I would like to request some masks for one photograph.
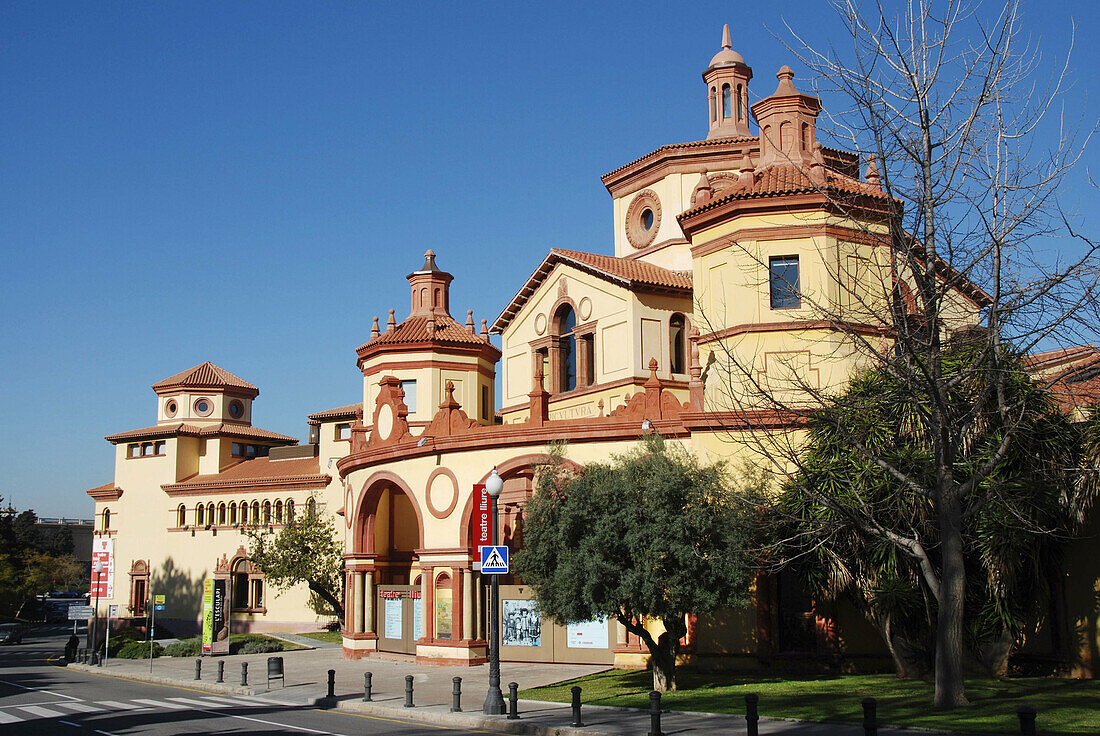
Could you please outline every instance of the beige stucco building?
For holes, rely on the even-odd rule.
[[[495,467],[505,482],[500,502],[503,539],[514,548],[522,544],[522,508],[550,441],[567,441],[569,460],[580,465],[628,450],[645,431],[658,431],[707,459],[749,459],[762,445],[732,441],[739,432],[789,437],[796,430],[773,410],[739,401],[739,380],[790,391],[790,399],[843,384],[861,358],[826,314],[843,314],[869,340],[887,339],[873,315],[900,275],[885,259],[888,208],[874,163],[821,145],[815,135],[821,101],[796,89],[790,68],[779,69],[775,91],[749,106],[752,70],[730,44],[727,28],[721,49],[706,67],[701,112],[708,124],[705,139],[663,146],[603,176],[614,222],[613,255],[554,249],[534,267],[491,325],[451,316],[450,279],[430,250],[410,275],[410,312],[401,322],[393,309],[355,352],[363,383],[359,402],[309,415],[310,443],[254,427],[250,417],[259,389],[209,362],[155,384],[156,424],[107,437],[117,451],[115,479],[88,492],[95,500],[97,535],[113,544],[114,582],[110,599],[134,619],[144,618],[150,591],[167,594],[169,626],[195,626],[203,577],[231,576],[234,630],[310,630],[329,619],[311,612],[305,588],[274,596],[248,561],[241,525],[260,524],[274,528],[311,501],[335,516],[346,551],[344,654],[357,659],[380,651],[412,654],[422,661],[468,665],[485,661],[487,614],[471,524],[475,488]],[[829,645],[812,606],[787,580],[761,578],[750,610],[691,620],[685,651],[724,663],[751,662]],[[600,621],[563,629],[538,618],[522,580],[503,579],[504,659],[637,665],[644,661],[644,645],[615,622]],[[987,295],[963,282],[943,327],[951,332],[974,322]],[[854,616],[843,632],[846,657],[883,657],[875,636]],[[751,369],[737,376],[721,367],[732,357]]]

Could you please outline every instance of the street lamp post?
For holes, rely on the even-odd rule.
[[[499,649],[500,640],[499,621],[500,616],[499,575],[493,574],[491,578],[490,589],[490,631],[489,654],[489,687],[482,711],[488,715],[502,715],[507,711],[500,685],[500,672]],[[503,482],[494,468],[485,484],[485,490],[490,499],[491,533],[491,544],[495,547],[498,543],[498,529],[497,500],[503,490]]]
[[[93,563],[93,582],[96,588],[95,605],[93,612],[93,616],[91,630],[91,637],[92,664],[98,664],[98,658],[96,648],[97,644],[98,612],[98,608],[100,593],[100,578],[103,567],[103,561],[97,557]]]

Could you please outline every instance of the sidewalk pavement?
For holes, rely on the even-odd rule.
[[[581,716],[584,727],[572,728],[570,704],[520,700],[518,721],[480,713],[487,689],[489,667],[443,667],[377,658],[354,661],[342,659],[342,649],[332,648],[268,654],[203,657],[199,681],[194,679],[195,659],[162,657],[153,660],[151,674],[149,660],[111,660],[106,668],[72,663],[71,668],[137,680],[217,692],[251,695],[276,704],[301,707],[318,705],[352,712],[458,728],[544,736],[642,736],[650,731],[649,711],[584,705]],[[604,666],[527,663],[501,663],[502,691],[507,702],[509,682],[516,681],[522,689],[555,683],[605,670]],[[747,733],[744,716],[666,711],[662,714],[662,730],[665,734],[742,735]],[[797,736],[863,736],[863,727],[852,724],[823,724],[780,719],[760,718],[759,734],[789,734]],[[268,687],[267,658],[280,655],[284,660],[285,688],[276,680]],[[462,712],[450,713],[453,677],[462,677]],[[879,727],[882,736],[927,736],[927,730],[905,730]],[[414,676],[414,708],[405,708],[405,675]],[[364,672],[372,672],[372,702],[363,702]],[[327,670],[335,670],[335,698],[327,699]],[[248,685],[241,685],[241,663],[248,663]],[[224,662],[224,683],[215,682],[219,662]],[[859,704],[853,701],[853,721],[858,720]]]

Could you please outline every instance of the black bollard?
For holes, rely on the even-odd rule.
[[[364,687],[363,702],[369,702],[372,700],[372,672],[364,672]]]
[[[507,719],[514,720],[519,719],[518,710],[518,683],[512,682],[508,684],[509,690],[509,698]]]
[[[576,727],[583,727],[584,725],[581,719],[581,696],[582,688],[574,685],[571,689],[572,701],[571,705],[572,713],[572,719],[571,726]]]
[[[247,677],[248,663],[243,661],[241,664],[241,686],[247,686],[248,684]]]
[[[217,676],[216,683],[224,683],[224,670],[225,662],[220,660],[217,664]]]
[[[661,694],[657,691],[651,691],[650,696],[650,708],[651,726],[648,736],[663,736],[661,729]]]
[[[414,707],[413,700],[413,676],[408,674],[405,678],[405,700],[404,707],[409,708]]]
[[[194,680],[201,680],[201,670],[202,662],[201,658],[195,658],[195,667]]]
[[[1037,713],[1035,708],[1027,705],[1017,708],[1017,714],[1019,719],[1021,736],[1036,736],[1036,717]]]
[[[877,722],[877,704],[875,698],[866,698],[861,701],[863,709],[863,725],[865,736],[877,736],[878,729]]]
[[[758,694],[752,693],[745,694],[746,712],[747,736],[758,736],[758,723],[759,719],[758,712],[758,704],[759,698]]]
[[[334,669],[329,669],[327,673],[327,698],[334,698],[335,680],[335,675],[336,673]]]
[[[461,677],[452,677],[452,703],[450,708],[450,712],[462,712],[461,703]]]

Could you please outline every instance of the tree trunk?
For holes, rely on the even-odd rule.
[[[678,645],[678,639],[666,632],[660,635],[651,651],[653,679],[653,689],[659,692],[673,691],[677,689],[675,674]]]
[[[935,648],[935,707],[948,709],[969,704],[965,694],[965,683],[963,667],[963,650],[965,577],[961,523],[961,511],[958,499],[952,489],[942,489],[937,512],[941,546],[942,568],[938,606],[937,634]]]
[[[345,612],[342,603],[337,596],[336,596],[324,586],[319,584],[312,580],[307,583],[309,589],[331,606],[336,613],[340,621],[343,622],[345,618]]]

